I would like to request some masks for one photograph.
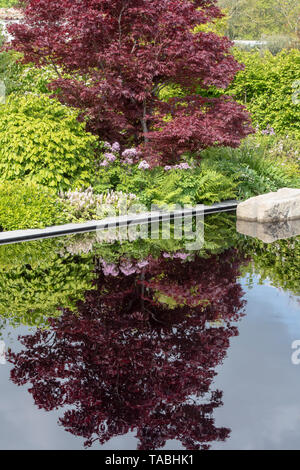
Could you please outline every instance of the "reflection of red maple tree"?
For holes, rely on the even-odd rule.
[[[230,326],[230,321],[238,319],[243,306],[242,291],[237,281],[239,261],[235,252],[231,250],[218,257],[181,262],[177,260],[151,260],[142,273],[116,277],[105,276],[100,271],[97,283],[97,289],[87,292],[84,301],[78,304],[78,314],[65,310],[61,318],[51,320],[51,328],[21,338],[26,349],[18,353],[10,353],[10,361],[15,365],[10,376],[17,385],[31,383],[31,392],[37,405],[46,410],[71,405],[59,422],[71,433],[85,438],[88,446],[98,439],[101,444],[118,435],[122,435],[131,430],[136,430],[140,450],[162,448],[168,439],[178,439],[186,449],[208,448],[209,441],[226,439],[230,431],[225,428],[217,428],[212,417],[213,410],[221,404],[222,392],[209,390],[215,373],[214,369],[223,359],[229,346],[229,338],[238,333],[236,327]],[[171,307],[160,304],[153,290],[166,293],[179,302]],[[218,319],[223,321],[218,328],[209,322]],[[200,297],[208,301],[208,307],[197,301]]]

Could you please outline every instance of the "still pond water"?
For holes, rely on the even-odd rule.
[[[197,251],[186,251],[182,240],[139,240],[121,243],[95,238],[95,233],[0,246],[0,340],[4,342],[6,353],[0,364],[0,449],[129,449],[300,449],[300,365],[296,365],[298,354],[291,344],[300,338],[300,236],[268,243],[236,233],[234,216],[224,214],[206,217],[205,245]]]

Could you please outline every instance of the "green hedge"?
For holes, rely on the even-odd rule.
[[[77,122],[77,112],[60,104],[56,100],[50,99],[46,96],[38,96],[29,93],[23,96],[10,95],[6,104],[0,105],[0,181],[19,179],[29,176],[33,181],[58,189],[65,189],[88,186],[90,181],[91,174],[95,173],[95,152],[98,139],[85,131],[85,123]]]
[[[39,228],[67,222],[68,218],[67,206],[58,198],[52,190],[30,181],[26,181],[16,180],[18,181],[0,183],[0,224],[2,231],[32,228]]]

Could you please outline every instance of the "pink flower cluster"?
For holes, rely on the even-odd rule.
[[[165,252],[164,251],[163,256],[164,258],[179,259],[184,260],[186,259],[191,255],[183,252],[177,252],[172,254]]]
[[[136,148],[131,148],[124,150],[122,153],[122,157],[124,157],[124,163],[131,164],[135,163],[134,162],[134,158],[135,160],[139,153]]]
[[[107,166],[117,160],[117,158],[120,158],[120,152],[121,148],[119,143],[115,141],[112,145],[108,141],[103,143],[104,148],[109,151],[104,153],[104,160],[100,164],[100,166]],[[122,163],[131,165],[135,163],[138,156],[140,152],[135,148],[130,148],[124,150],[121,154],[122,158],[123,156]]]
[[[164,168],[165,171],[168,171],[176,169],[183,170],[187,170],[193,168],[186,162],[182,162],[184,163],[177,164],[172,166],[168,165],[167,164]]]
[[[103,260],[101,260],[102,269],[105,276],[111,276],[115,277],[122,273],[126,276],[132,275],[132,274],[141,272],[143,268],[149,264],[148,260],[144,260],[137,262],[131,261],[127,259],[121,261],[119,265],[115,263],[107,263]]]
[[[106,150],[108,150],[108,151],[104,153],[104,160],[99,165],[105,167],[117,160],[119,151],[120,151],[120,144],[117,142],[113,143],[112,145],[108,142],[104,142],[103,145]]]

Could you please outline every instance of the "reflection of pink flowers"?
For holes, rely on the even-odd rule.
[[[137,267],[141,269],[149,264],[150,263],[146,260],[143,260],[137,263]]]
[[[103,272],[105,276],[109,276],[110,275],[115,277],[118,276],[119,272],[117,265],[113,264],[109,264],[104,261],[102,261]]]
[[[174,256],[174,258],[176,258],[184,260],[190,255],[186,253],[184,253],[178,252],[180,253],[175,253]]]
[[[184,260],[190,256],[189,254],[181,252],[174,253],[170,254],[171,253],[164,252],[163,255],[164,258],[179,259]]]
[[[125,260],[120,266],[120,270],[124,275],[128,276],[136,272],[136,268],[134,267],[132,263],[127,260]]]

